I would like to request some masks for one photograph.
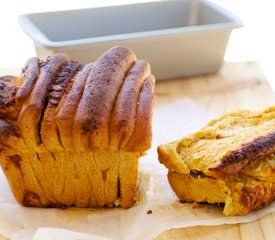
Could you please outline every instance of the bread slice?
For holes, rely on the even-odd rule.
[[[275,158],[273,154],[275,151],[275,107],[270,107],[262,111],[249,111],[241,110],[229,113],[217,119],[213,120],[206,126],[199,131],[184,138],[158,147],[159,160],[169,169],[168,178],[173,189],[181,201],[188,202],[197,201],[195,202],[225,203],[224,215],[243,215],[269,204],[275,199]]]
[[[17,201],[24,206],[43,207],[65,207],[69,206],[86,207],[121,206],[125,208],[131,207],[135,203],[136,199],[138,176],[138,158],[150,147],[152,135],[151,130],[153,95],[155,78],[151,73],[150,64],[144,60],[137,60],[133,51],[126,47],[113,47],[92,63],[84,65],[74,61],[64,54],[55,54],[43,60],[33,58],[28,61],[19,77],[8,76],[0,78],[0,164],[7,178],[12,191]]]

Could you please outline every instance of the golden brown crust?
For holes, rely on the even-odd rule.
[[[15,83],[17,79],[17,77],[13,76],[2,76],[4,77],[0,77],[0,118],[15,119],[16,119],[18,115],[20,110],[17,106],[15,102],[15,96],[18,90],[18,85],[17,87]]]
[[[35,57],[28,60],[25,66],[22,70],[21,77],[22,78],[24,79],[22,84],[16,94],[15,99],[17,105],[22,105],[23,103],[27,98],[31,92],[34,85],[39,75],[39,59]]]
[[[275,131],[263,136],[259,137],[255,139],[250,142],[245,144],[239,149],[237,149],[230,153],[225,155],[221,160],[221,162],[216,166],[208,169],[214,173],[210,176],[215,176],[219,178],[225,178],[233,175],[239,172],[246,166],[258,160],[263,160],[267,156],[275,152]]]
[[[90,149],[94,151],[100,150],[104,151],[104,150],[108,151],[109,143],[109,128],[112,111],[115,100],[126,75],[129,69],[136,60],[136,56],[129,48],[123,47],[116,47],[109,50],[96,61],[95,61],[86,83],[83,95],[77,109],[75,116],[73,128],[73,140],[74,148],[84,151]]]
[[[146,124],[151,121],[152,114],[149,110],[152,106],[154,77],[150,76],[150,66],[145,60],[140,60],[135,64],[136,56],[128,47],[114,47],[108,51],[93,64],[90,64],[76,76],[76,84],[72,71],[64,73],[68,74],[65,80],[62,72],[69,60],[66,55],[58,54],[39,62],[38,58],[33,58],[28,61],[22,72],[22,76],[14,94],[19,93],[14,97],[19,103],[14,106],[21,110],[17,121],[22,137],[31,151],[45,151],[44,146],[50,151],[57,151],[70,150],[85,151],[90,150],[97,151],[115,151],[121,149],[129,151],[136,151],[139,147],[138,141],[145,139],[143,148],[141,146],[140,153],[149,147],[151,140],[151,124]],[[139,140],[142,131],[145,131]],[[148,138],[144,137],[148,132]]]
[[[137,105],[138,105],[137,110],[136,116],[136,120],[134,132],[131,138],[127,144],[126,149],[128,151],[139,152],[143,152],[150,148],[151,144],[152,136],[152,124],[153,106],[154,94],[153,96],[155,80],[154,75],[150,75],[144,82],[140,93]]]
[[[72,136],[73,124],[76,111],[84,90],[85,83],[90,72],[93,64],[87,64],[75,77],[71,83],[71,87],[66,89],[66,91],[59,104],[56,116],[56,123],[58,127],[62,144],[65,149],[69,151],[73,150]]]
[[[18,119],[18,125],[20,129],[23,138],[26,144],[30,150],[35,151],[39,151],[39,145],[41,144],[41,140],[39,134],[39,123],[44,106],[47,95],[48,89],[52,81],[63,65],[67,63],[69,60],[68,56],[63,54],[57,54],[46,59],[40,63],[40,75],[35,84],[30,95],[29,96],[22,106]]]
[[[41,124],[40,135],[41,133],[41,139],[45,147],[50,151],[63,151],[64,149],[61,141],[59,136],[59,132],[57,126],[55,118],[57,108],[61,98],[65,91],[70,80],[74,77],[75,73],[80,69],[80,63],[73,61],[71,61],[64,65],[61,69],[58,76],[54,80],[51,84],[48,91],[48,103],[44,110],[43,120]]]
[[[118,95],[116,101],[112,116],[110,128],[110,139],[109,148],[111,151],[115,151],[119,149],[124,149],[129,140],[134,132],[136,119],[136,115],[138,104],[137,104],[140,91],[143,83],[145,79],[149,76],[150,72],[150,67],[149,63],[143,60],[138,60],[132,67],[129,71]]]

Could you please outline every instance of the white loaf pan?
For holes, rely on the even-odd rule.
[[[211,73],[217,71],[223,63],[223,58],[232,29],[243,26],[241,21],[226,10],[208,1],[190,0],[165,0],[160,1],[126,5],[63,11],[26,14],[19,16],[19,23],[23,30],[33,39],[38,57],[44,57],[53,53],[60,52],[68,53],[72,59],[85,63],[93,61],[109,48],[115,45],[126,45],[133,49],[139,59],[145,59],[149,61],[153,72],[157,79],[168,79],[199,74]]]

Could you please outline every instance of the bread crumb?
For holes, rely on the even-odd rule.
[[[195,202],[193,202],[192,205],[192,209],[197,209],[201,208],[201,205],[199,203]]]
[[[152,214],[153,212],[151,209],[147,211],[147,214]]]

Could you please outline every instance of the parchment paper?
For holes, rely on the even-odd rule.
[[[140,177],[139,192],[139,203],[130,209],[79,209],[73,208],[64,210],[58,209],[42,209],[22,207],[16,203],[9,189],[8,185],[2,172],[0,170],[0,234],[8,238],[18,240],[30,239],[37,240],[60,239],[72,240],[73,239],[83,240],[90,239],[128,239],[132,240],[137,239],[152,239],[167,229],[172,228],[178,228],[199,225],[218,225],[228,223],[236,223],[252,221],[270,212],[275,212],[275,203],[263,209],[254,212],[246,216],[238,217],[225,217],[222,213],[222,207],[207,205],[201,205],[201,208],[196,209],[192,209],[192,204],[186,204],[180,203],[170,187],[166,175],[167,171],[163,165],[159,164],[157,159],[156,146],[182,137],[187,134],[197,130],[209,121],[212,117],[201,109],[189,99],[182,99],[182,100],[157,107],[155,111],[153,123],[154,128],[153,131],[154,135],[153,146],[140,161],[139,173]],[[148,214],[150,209],[152,214]]]

